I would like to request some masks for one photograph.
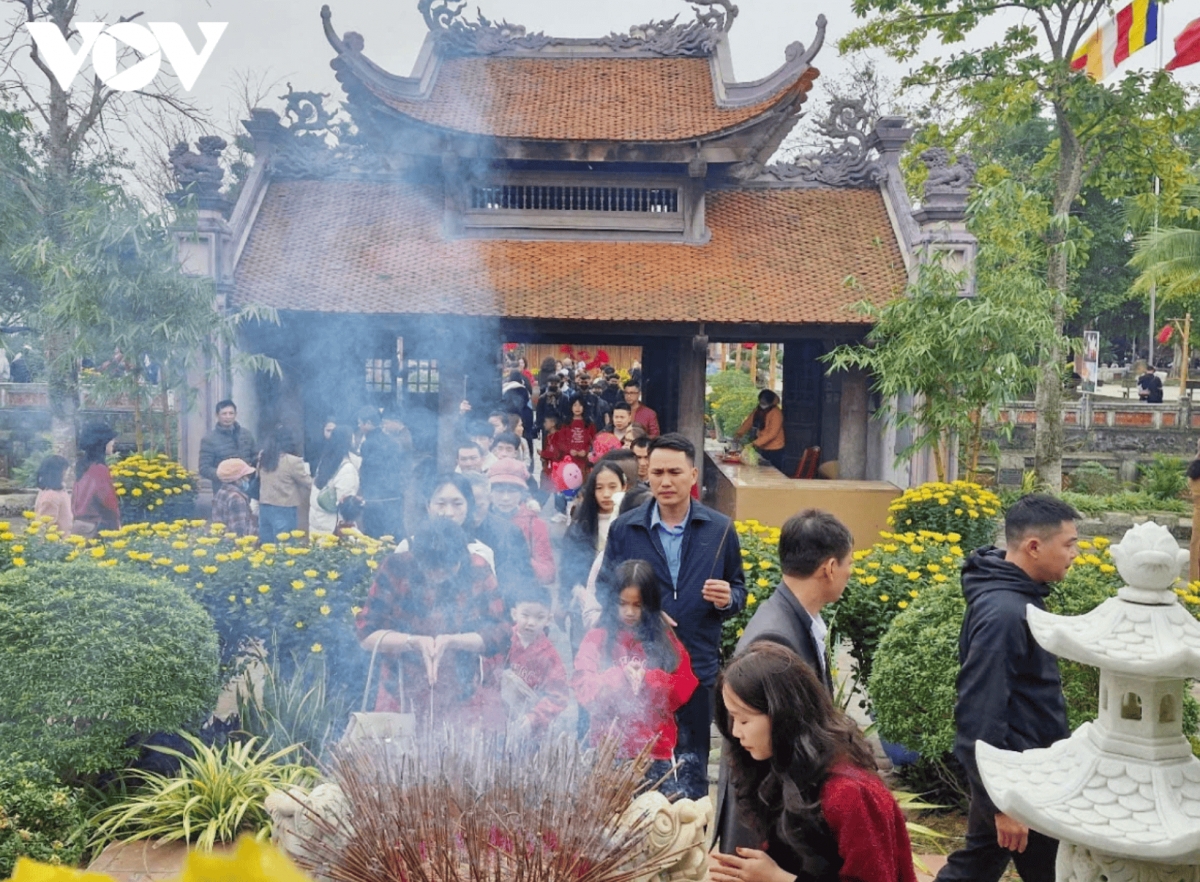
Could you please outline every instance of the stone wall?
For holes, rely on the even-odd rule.
[[[1189,402],[1151,405],[1132,400],[1100,399],[1085,410],[1082,402],[1075,402],[1064,408],[1064,471],[1068,473],[1082,461],[1098,461],[1118,471],[1123,480],[1135,480],[1138,465],[1149,463],[1156,452],[1190,459],[1195,456],[1200,435],[1200,406],[1193,412]],[[1000,411],[999,422],[1011,428],[1011,439],[995,425],[985,431],[986,440],[997,442],[1001,454],[999,463],[984,455],[982,461],[998,468],[998,483],[1006,486],[1020,483],[1019,471],[1033,468],[1036,412],[1032,403],[1023,402]]]

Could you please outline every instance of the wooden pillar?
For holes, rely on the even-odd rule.
[[[758,362],[758,344],[754,342],[753,348],[747,351],[749,358],[749,373],[751,382],[757,384]]]
[[[839,477],[848,480],[865,480],[867,470],[867,452],[869,392],[867,375],[857,369],[853,369],[842,374],[841,381],[840,419],[838,464]]]
[[[460,415],[460,406],[464,398],[466,372],[463,362],[457,358],[446,358],[443,351],[438,359],[438,414],[437,437],[437,468],[440,473],[452,472],[456,466],[457,456],[457,431]]]
[[[777,371],[777,343],[768,343],[769,355],[768,380],[768,388],[773,391],[776,391]]]
[[[681,338],[679,342],[679,391],[677,421],[677,431],[685,435],[696,447],[696,466],[699,471],[698,484],[703,485],[704,458],[705,360],[708,339],[702,336]]]
[[[743,350],[741,344],[734,344],[734,369],[740,371],[741,369],[741,359]]]

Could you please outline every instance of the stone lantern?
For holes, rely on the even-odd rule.
[[[983,783],[999,809],[1035,829],[1061,840],[1057,864],[1058,882],[1150,882],[1200,882],[1200,765],[1182,731],[1182,702],[1186,679],[1200,678],[1200,623],[1181,605],[1172,589],[1188,557],[1165,527],[1146,522],[1128,531],[1111,553],[1126,587],[1085,616],[1065,617],[1028,607],[1028,625],[1038,643],[1058,656],[1100,668],[1099,717],[1048,748],[1014,753],[977,742],[977,760]]]

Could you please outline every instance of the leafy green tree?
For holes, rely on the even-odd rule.
[[[235,342],[238,327],[248,321],[276,321],[275,311],[249,306],[228,315],[217,311],[211,279],[183,274],[179,269],[174,235],[160,215],[152,214],[117,185],[86,179],[78,182],[59,223],[62,236],[40,235],[14,251],[15,265],[37,285],[41,297],[36,318],[43,332],[63,341],[60,370],[65,372],[87,354],[120,352],[107,375],[99,378],[100,391],[122,395],[133,403],[138,450],[143,449],[143,411],[152,388],[145,384],[145,357],[160,367],[159,390],[163,399],[164,443],[170,448],[171,431],[165,391],[172,386],[186,396],[188,371],[206,358],[215,364],[221,345]],[[261,356],[245,356],[239,366],[277,374],[276,362]]]
[[[1193,185],[1186,188],[1183,201],[1184,209],[1175,225],[1148,233],[1138,241],[1136,252],[1130,264],[1140,272],[1136,285],[1139,290],[1149,290],[1151,285],[1157,285],[1157,295],[1163,303],[1170,303],[1191,309],[1200,306],[1200,185]]]
[[[954,436],[964,441],[969,481],[977,471],[984,421],[1035,381],[1035,370],[1030,366],[1038,349],[1054,332],[1044,282],[1029,272],[1030,249],[1015,246],[1004,252],[998,247],[982,250],[979,297],[961,297],[962,277],[937,262],[922,266],[906,294],[879,308],[865,301],[856,308],[874,324],[862,345],[843,345],[824,357],[833,371],[859,367],[872,375],[875,390],[888,402],[912,401],[911,410],[885,404],[898,427],[913,429],[913,442],[897,455],[906,460],[923,450],[932,451],[939,481],[948,478],[942,444]],[[1020,191],[992,195],[995,204],[976,209],[998,218],[1023,197]]]
[[[1036,467],[1039,478],[1054,488],[1060,487],[1063,440],[1061,371],[1066,355],[1062,333],[1071,305],[1070,263],[1080,243],[1072,213],[1084,189],[1091,186],[1112,197],[1132,179],[1144,182],[1143,200],[1153,198],[1149,182],[1157,173],[1163,181],[1164,207],[1171,208],[1187,175],[1188,156],[1176,137],[1187,125],[1186,93],[1165,73],[1131,72],[1113,86],[1098,84],[1070,68],[1070,59],[1111,8],[1107,0],[895,0],[853,0],[856,14],[869,20],[841,41],[842,51],[881,48],[898,61],[913,61],[930,37],[954,49],[948,57],[939,56],[916,64],[901,85],[933,87],[935,101],[955,97],[979,111],[957,123],[963,135],[982,134],[997,125],[1014,125],[1046,116],[1052,122],[1052,138],[1033,170],[1048,187],[1050,218],[1041,235],[1046,245],[1044,275],[1054,297],[1050,309],[1056,332],[1039,353]],[[985,45],[960,46],[969,37],[982,37]]]

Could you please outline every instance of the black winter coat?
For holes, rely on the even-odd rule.
[[[974,798],[986,800],[985,808],[989,816],[997,811],[983,787],[975,760],[975,744],[977,739],[996,747],[1017,751],[1046,747],[1070,734],[1056,657],[1034,641],[1025,616],[1029,604],[1044,610],[1044,600],[1050,589],[1046,584],[1034,582],[1022,569],[1006,560],[1004,551],[990,546],[973,552],[963,566],[962,583],[967,606],[960,636],[959,652],[960,670],[957,687],[955,755],[966,769]]]
[[[235,422],[231,429],[225,429],[218,425],[201,440],[199,455],[199,474],[213,482],[214,489],[219,490],[221,483],[217,477],[216,468],[219,463],[228,458],[239,458],[252,466],[257,466],[258,449],[253,436],[249,431]]]

